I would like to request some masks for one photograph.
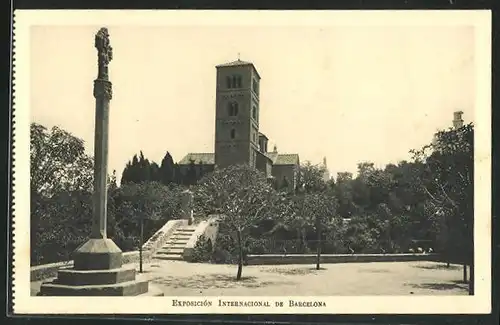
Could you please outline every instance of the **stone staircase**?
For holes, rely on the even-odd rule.
[[[169,260],[183,260],[183,255],[184,249],[189,240],[192,236],[196,228],[196,225],[192,225],[190,226],[182,226],[176,229],[174,232],[163,246],[163,247],[159,249],[153,257],[154,259]]]

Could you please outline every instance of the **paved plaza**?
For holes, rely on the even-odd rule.
[[[138,275],[138,279],[146,278],[162,290],[166,296],[273,296],[308,295],[324,296],[333,295],[467,295],[467,284],[462,283],[462,266],[452,265],[448,268],[442,263],[422,261],[418,262],[387,262],[365,263],[323,264],[320,271],[315,270],[314,265],[267,265],[243,266],[243,280],[238,282],[234,280],[238,267],[234,265],[200,264],[181,261],[156,261],[145,265],[143,274]],[[36,293],[39,282],[32,284],[32,294]]]

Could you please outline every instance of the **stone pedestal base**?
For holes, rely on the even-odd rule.
[[[122,266],[122,252],[120,249],[111,239],[107,238],[108,239],[90,239],[82,245],[73,253],[74,259],[74,268],[77,270],[102,270],[117,269]]]
[[[58,271],[58,276],[54,281],[42,284],[40,290],[40,296],[163,296],[163,293],[155,289],[149,290],[149,282],[145,280],[137,280],[135,267],[131,266],[122,267],[122,252],[111,239],[91,239],[76,250],[74,254],[74,268],[63,268]]]

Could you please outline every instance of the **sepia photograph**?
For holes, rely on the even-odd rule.
[[[490,310],[491,180],[490,128],[491,100],[491,17],[489,11],[433,12],[271,12],[101,11],[17,11],[15,35],[15,115],[14,312],[35,313],[423,313],[486,312]]]

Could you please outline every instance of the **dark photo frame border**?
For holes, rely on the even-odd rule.
[[[497,90],[498,70],[497,62],[500,45],[498,44],[499,26],[499,5],[493,0],[468,1],[464,0],[414,0],[386,1],[380,0],[334,1],[289,1],[280,3],[272,1],[227,1],[182,1],[178,0],[170,1],[103,1],[89,0],[85,1],[41,0],[18,0],[9,5],[9,9],[1,11],[9,18],[4,20],[4,53],[3,76],[8,80],[3,92],[6,105],[3,110],[2,147],[4,172],[1,177],[5,184],[3,199],[5,215],[4,230],[6,247],[4,268],[6,281],[2,281],[2,285],[6,285],[6,312],[2,324],[25,324],[30,323],[53,324],[65,324],[71,321],[79,324],[94,323],[98,320],[105,322],[142,322],[146,321],[177,324],[190,323],[194,324],[211,323],[254,324],[272,323],[277,324],[315,324],[319,323],[336,324],[490,324],[499,324],[498,282],[494,274],[500,274],[498,267],[498,249],[500,245],[498,230],[498,204],[492,199],[492,314],[476,315],[323,315],[200,315],[196,314],[186,315],[132,315],[128,316],[106,315],[94,315],[86,317],[79,315],[12,315],[12,289],[11,285],[12,271],[12,231],[11,190],[10,185],[13,181],[11,172],[12,126],[11,122],[13,117],[12,102],[12,11],[19,9],[193,9],[271,9],[289,10],[298,9],[307,10],[318,9],[327,10],[331,9],[346,10],[373,9],[377,10],[400,9],[404,10],[421,9],[461,10],[468,9],[492,9],[492,172],[492,198],[497,197],[498,155],[495,149],[499,146],[499,133],[495,126],[500,125],[499,116],[495,108],[499,105]]]

